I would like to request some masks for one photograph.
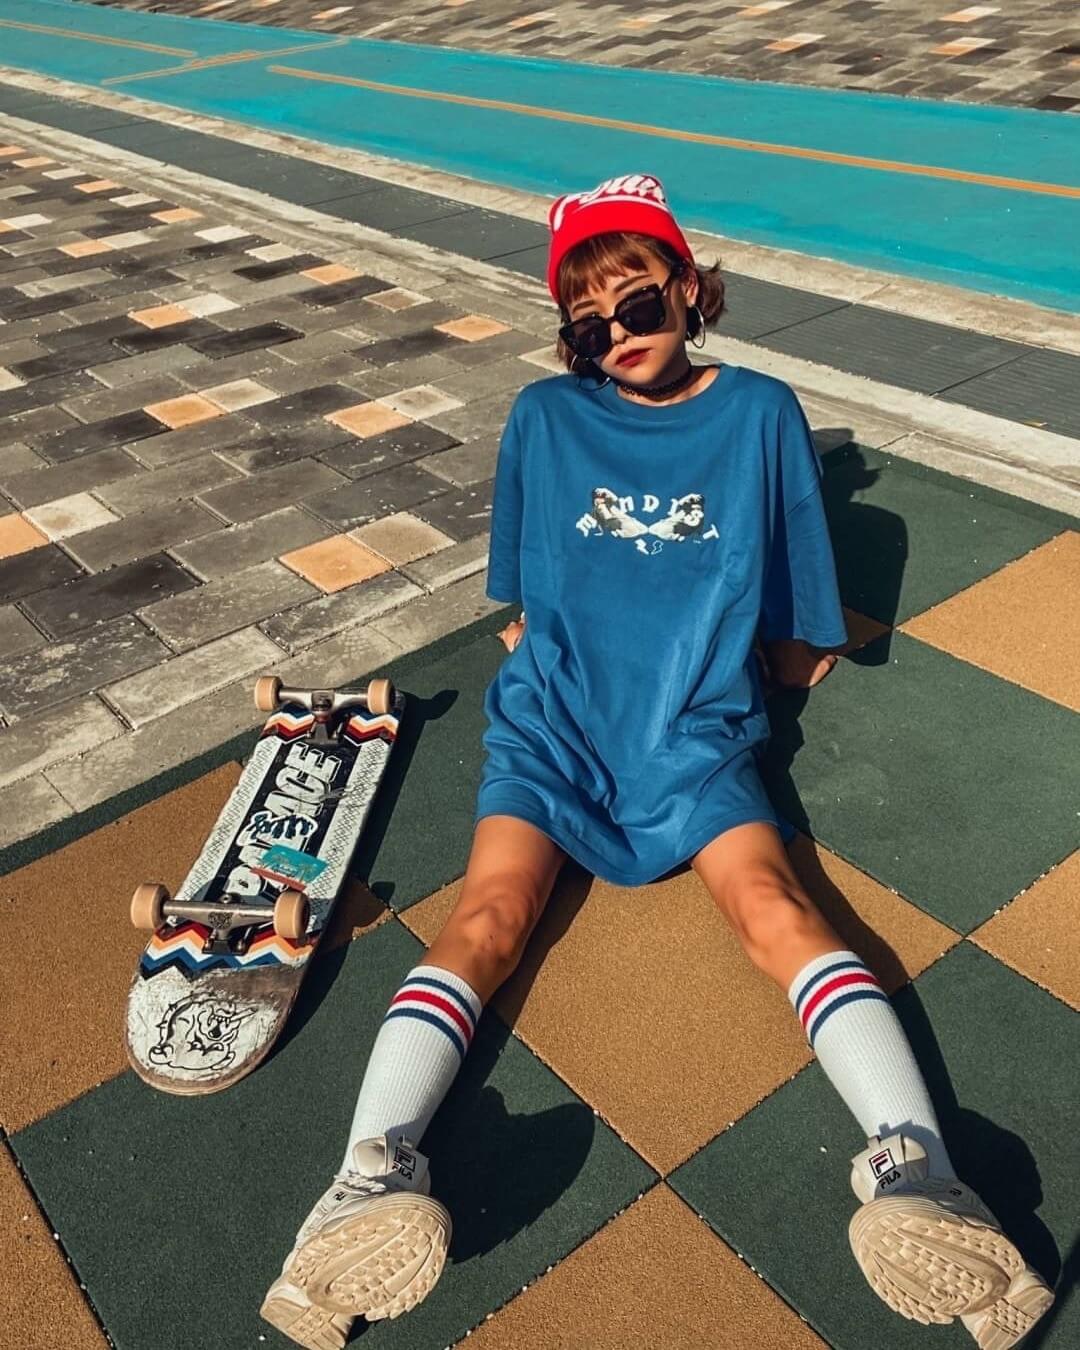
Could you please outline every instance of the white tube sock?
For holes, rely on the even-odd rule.
[[[827,1076],[857,1120],[867,1138],[875,1134],[883,1138],[899,1131],[917,1140],[927,1151],[930,1176],[954,1179],[955,1175],[928,1092],[905,1033],[886,994],[862,960],[852,951],[841,950],[819,957],[807,964],[792,981],[788,993],[808,1040]]]
[[[483,1006],[479,997],[464,979],[440,967],[421,965],[411,970],[391,1003],[378,1034],[362,1082],[349,1135],[342,1171],[351,1169],[350,1154],[355,1143],[387,1133],[395,1140],[405,1136],[415,1148],[453,1081],[472,1040]]]

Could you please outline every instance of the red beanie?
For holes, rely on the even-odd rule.
[[[563,195],[552,204],[548,216],[551,237],[547,276],[549,290],[558,305],[560,299],[556,286],[559,264],[567,252],[585,239],[608,232],[635,232],[668,241],[685,260],[693,263],[693,255],[667,204],[662,184],[656,177],[644,174],[630,174],[608,179],[589,191]]]

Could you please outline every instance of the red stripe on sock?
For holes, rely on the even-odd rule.
[[[804,1028],[808,1028],[809,1022],[814,1011],[826,997],[840,989],[853,984],[870,984],[880,988],[880,984],[868,969],[864,974],[856,972],[834,977],[829,981],[809,999],[802,1012],[802,1021]]]
[[[391,1007],[406,1001],[417,1001],[429,1004],[450,1016],[459,1027],[465,1038],[466,1049],[471,1041],[473,1031],[471,1025],[459,1010],[450,1002],[438,994],[406,988],[399,992],[391,1002]]]

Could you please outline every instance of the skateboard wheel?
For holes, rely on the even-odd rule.
[[[394,690],[390,680],[385,678],[381,678],[369,682],[366,693],[367,708],[369,712],[380,714],[389,713],[392,709],[394,697]]]
[[[132,897],[130,914],[133,926],[138,929],[155,931],[163,925],[165,917],[164,907],[169,899],[168,890],[162,884],[148,883],[141,883],[136,888]]]
[[[301,941],[306,933],[310,912],[310,903],[305,895],[293,889],[285,889],[280,894],[274,906],[273,924],[277,934],[293,942]]]
[[[254,688],[254,699],[257,710],[264,712],[274,712],[278,706],[278,699],[281,682],[280,678],[273,676],[262,676],[257,679]]]

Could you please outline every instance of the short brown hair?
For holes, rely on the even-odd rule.
[[[607,277],[646,268],[654,258],[669,267],[681,261],[680,255],[667,241],[635,232],[610,232],[590,237],[568,251],[559,264],[557,283],[563,315],[568,319],[570,307],[594,285],[600,285]],[[705,327],[714,322],[724,311],[724,285],[718,261],[706,270],[695,265],[699,289],[696,304]],[[577,357],[558,337],[555,351],[569,370],[573,370],[575,361],[579,361],[579,374],[595,373],[596,366]],[[688,316],[688,338],[695,338],[703,325],[692,311]]]

